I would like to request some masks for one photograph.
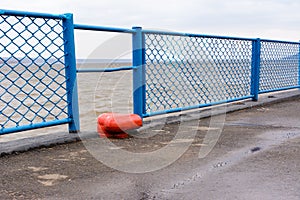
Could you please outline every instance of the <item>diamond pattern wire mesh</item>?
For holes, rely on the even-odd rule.
[[[145,34],[146,70],[146,112],[149,113],[193,106],[205,104],[209,104],[242,97],[250,95],[251,79],[251,68],[252,42],[247,40],[242,40],[224,39],[209,37],[194,37],[158,34]]]
[[[64,47],[62,20],[1,15],[0,18],[0,133],[7,128],[17,127],[27,125],[68,118],[67,110],[66,89],[66,81],[64,65]]]
[[[261,41],[261,52],[260,75],[260,85],[259,90],[262,91],[274,90],[298,85],[299,70],[299,44],[291,43],[283,43],[277,42]]]

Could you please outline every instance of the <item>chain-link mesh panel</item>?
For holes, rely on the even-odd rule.
[[[262,91],[275,90],[289,87],[298,85],[299,71],[299,44],[293,43],[285,43],[277,42],[261,41],[261,52],[260,75],[260,85],[259,90]]]
[[[250,95],[251,79],[251,68],[252,42],[247,40],[222,39],[218,38],[198,37],[179,36],[159,34],[145,34],[146,70],[146,112],[149,113],[178,108],[185,108],[198,105],[216,103],[222,101],[235,99]]]
[[[41,18],[23,17],[5,15],[1,15],[0,18],[0,133],[7,128],[17,127],[68,118],[67,110],[66,89],[66,81],[64,65],[64,47],[62,20]]]

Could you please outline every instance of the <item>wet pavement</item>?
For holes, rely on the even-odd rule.
[[[123,140],[111,140],[101,139],[92,133],[81,141],[35,149],[30,151],[1,156],[0,161],[1,172],[0,183],[0,199],[300,199],[300,98],[295,98],[286,101],[263,105],[234,112],[196,120],[185,120],[163,123],[141,131],[131,133],[134,137]]]

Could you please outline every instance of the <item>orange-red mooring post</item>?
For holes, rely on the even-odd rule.
[[[97,126],[97,130],[100,136],[100,137],[115,138],[126,138],[130,136],[125,132],[127,131],[136,129],[142,126],[143,122],[142,118],[138,115],[134,114],[130,114],[110,113],[104,113],[100,115],[99,116],[97,120],[98,124]]]

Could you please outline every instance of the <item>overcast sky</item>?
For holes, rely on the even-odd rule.
[[[75,23],[130,28],[137,25],[149,29],[165,29],[165,30],[206,34],[235,36],[244,37],[255,37],[295,41],[299,41],[300,37],[300,0],[232,0],[228,1],[222,0],[156,0],[50,0],[46,1],[38,0],[0,0],[0,9],[18,10],[53,13],[73,13]],[[83,34],[78,34],[77,39],[82,40]],[[108,35],[103,35],[102,40],[109,37]],[[84,56],[84,52],[79,52],[80,57]]]

